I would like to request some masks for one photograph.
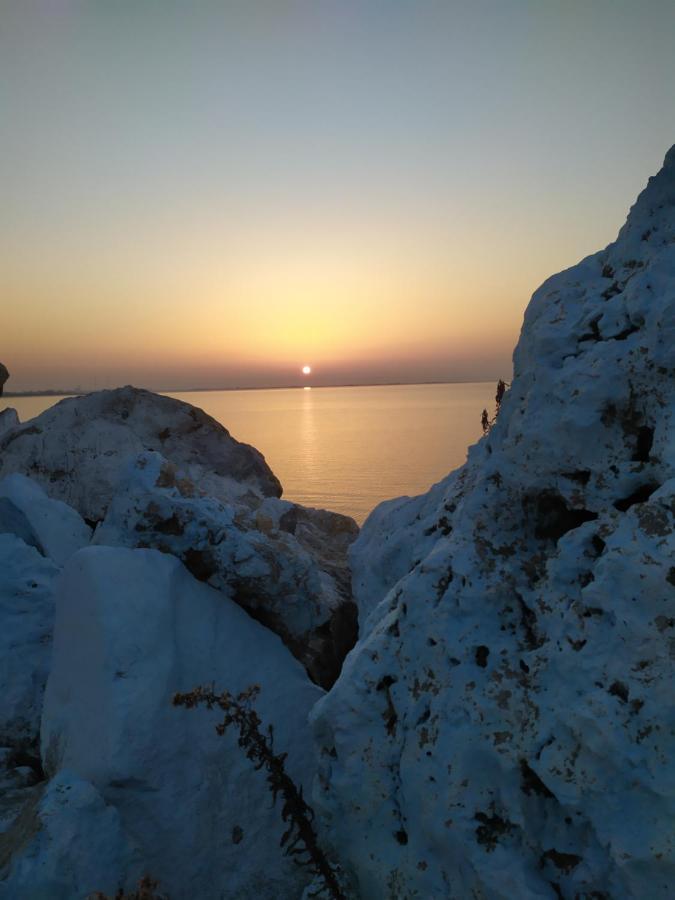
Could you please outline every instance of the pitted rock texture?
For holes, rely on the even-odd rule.
[[[256,505],[266,496],[281,497],[282,487],[258,450],[235,440],[225,428],[201,410],[177,400],[132,387],[125,387],[63,400],[40,415],[0,437],[0,477],[18,472],[37,480],[51,496],[75,507],[85,519],[96,522],[102,519],[115,492],[121,463],[145,450],[156,450],[177,465],[206,492],[221,499],[236,499]]]
[[[127,467],[103,522],[97,528],[93,542],[102,545],[155,548],[178,557],[196,578],[216,588],[281,637],[318,685],[330,688],[339,673],[345,655],[354,644],[357,633],[356,607],[352,600],[347,561],[347,549],[359,531],[352,519],[332,513],[300,507],[286,501],[268,497],[255,511],[244,505],[227,504],[202,494],[194,483],[158,453],[143,453]]]
[[[386,503],[370,516],[353,548],[354,586],[360,612],[360,639],[333,690],[314,708],[314,729],[322,760],[314,798],[340,857],[362,898],[552,898],[668,898],[675,882],[675,707],[672,702],[675,647],[675,147],[635,204],[615,243],[544,283],[531,299],[514,359],[515,377],[491,433],[470,450],[467,463],[423,497]]]

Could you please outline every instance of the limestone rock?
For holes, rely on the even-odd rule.
[[[0,480],[0,533],[14,533],[43,555],[49,557],[58,565],[63,565],[72,554],[89,543],[91,536],[91,530],[76,511],[62,502],[50,499],[36,482],[22,475],[15,474]]]
[[[13,534],[0,534],[0,686],[0,746],[28,752],[31,756],[38,757],[37,744],[43,696],[49,665],[54,604],[53,595],[55,580],[59,570],[53,561],[44,557],[35,549]]]
[[[0,437],[7,432],[19,425],[19,418],[15,409],[11,408],[6,408],[0,411]]]
[[[23,821],[32,815],[35,824],[11,859],[1,897],[44,896],[59,898],[83,897],[95,890],[131,889],[142,873],[150,872],[176,900],[187,898],[299,897],[308,878],[278,847],[284,826],[279,805],[273,807],[264,772],[256,771],[230,732],[218,737],[214,725],[223,718],[214,711],[173,708],[173,693],[212,683],[236,693],[255,683],[262,689],[255,706],[264,724],[273,725],[276,751],[289,750],[287,767],[294,779],[308,789],[315,769],[307,720],[308,711],[321,694],[278,638],[213,589],[194,581],[178,560],[151,550],[90,547],[70,558],[58,590],[53,659],[42,720],[42,750],[50,785],[36,813],[24,810]],[[17,824],[4,839],[15,840]]]
[[[106,802],[94,786],[70,772],[64,771],[58,773],[49,783],[36,786],[25,797],[20,819],[6,834],[0,834],[0,869],[5,869],[10,862],[8,877],[0,883],[0,900],[15,900],[21,898],[52,900],[70,900],[89,897],[89,885],[113,897],[119,885],[119,873],[133,870],[142,874],[143,860],[139,849],[124,831],[118,811]],[[2,854],[5,849],[14,851],[12,855]]]
[[[675,848],[671,831],[675,810],[675,709],[673,703],[675,613],[675,147],[634,206],[615,243],[544,283],[531,299],[515,356],[515,376],[494,428],[470,452],[466,465],[422,497],[388,503],[370,516],[353,548],[354,586],[362,616],[360,641],[347,659],[340,680],[314,711],[314,725],[322,759],[316,797],[333,843],[363,897],[526,898],[585,897],[668,898],[675,880]]]
[[[95,522],[101,520],[115,492],[120,469],[124,462],[145,450],[156,450],[182,469],[205,491],[214,497],[258,504],[265,496],[281,496],[281,486],[257,450],[232,438],[227,430],[204,412],[186,403],[131,387],[126,387],[63,400],[30,421],[0,437],[0,477],[17,471],[37,480],[50,496],[74,507],[84,518]]]
[[[117,493],[95,535],[93,543],[102,545],[155,548],[180,558],[195,577],[216,588],[280,636],[318,684],[328,688],[336,679],[344,657],[356,639],[356,608],[352,600],[346,551],[359,530],[351,518],[301,507],[269,497],[254,511],[203,495],[193,482],[157,453],[143,453],[129,465],[119,483]]]

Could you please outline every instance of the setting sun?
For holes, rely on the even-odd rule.
[[[302,367],[302,371],[303,375],[310,375],[312,370],[310,366],[309,365],[305,365]]]

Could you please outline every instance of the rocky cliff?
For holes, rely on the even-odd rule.
[[[362,898],[667,898],[675,885],[675,708],[672,701],[675,647],[675,147],[657,176],[649,180],[614,244],[545,282],[530,302],[514,358],[515,376],[493,429],[469,454],[467,464],[421,497],[385,503],[370,516],[351,552],[361,620],[360,638],[333,690],[320,701],[312,716],[321,757],[317,800],[334,842]]]

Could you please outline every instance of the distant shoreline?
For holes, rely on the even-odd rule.
[[[341,388],[372,387],[403,386],[423,386],[453,384],[481,384],[496,383],[496,379],[487,379],[483,380],[468,380],[446,381],[441,380],[412,382],[388,382],[348,383],[324,385],[315,385],[300,383],[284,385],[251,387],[216,387],[200,388],[196,387],[188,388],[164,388],[160,389],[142,388],[160,394],[259,391],[303,389],[309,387],[315,390]],[[97,388],[88,390],[59,390],[5,391],[1,398],[51,397],[65,397],[80,396],[99,390],[113,390],[117,388]]]

